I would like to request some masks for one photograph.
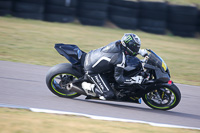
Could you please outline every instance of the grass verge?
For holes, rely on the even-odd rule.
[[[3,133],[61,133],[65,132],[70,133],[121,133],[132,133],[136,132],[143,133],[161,133],[159,132],[166,133],[199,133],[200,131],[198,130],[181,129],[169,128],[156,127],[145,124],[130,123],[120,122],[116,122],[99,120],[95,120],[84,117],[81,117],[66,115],[44,114],[46,113],[35,113],[25,110],[12,109],[4,108],[0,108],[0,132]]]
[[[14,61],[18,62],[41,65],[51,66],[60,63],[67,62],[67,60],[59,55],[54,48],[54,43],[60,43],[75,44],[79,46],[82,50],[87,52],[94,49],[104,46],[113,41],[120,39],[124,33],[129,33],[131,32],[137,34],[141,38],[142,42],[142,48],[149,48],[153,50],[164,59],[168,66],[171,72],[172,80],[176,82],[181,83],[193,85],[200,85],[200,51],[199,53],[200,45],[200,39],[194,38],[186,38],[178,37],[170,35],[156,35],[143,32],[139,31],[106,28],[102,27],[86,26],[81,25],[77,23],[70,23],[64,24],[56,23],[52,23],[41,21],[29,20],[16,18],[0,17],[0,60]]]
[[[184,5],[195,5],[200,6],[200,1],[198,0],[166,0],[166,1],[171,4]],[[153,1],[164,2],[165,0],[141,0],[144,1]],[[134,1],[138,1],[136,0],[131,0]]]

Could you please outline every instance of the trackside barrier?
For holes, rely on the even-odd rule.
[[[135,0],[0,0],[0,16],[12,15],[12,16],[30,19],[34,19],[47,21],[54,22],[60,22],[65,23],[72,22],[77,18],[81,24],[86,25],[103,26],[107,20],[111,21],[114,24],[120,28],[125,29],[137,30],[138,29],[147,32],[157,34],[166,34],[168,30],[174,35],[185,37],[195,37],[196,33],[200,31],[200,10],[195,5],[191,6],[181,5],[173,5],[169,3],[165,2],[156,2],[141,0],[139,1]]]

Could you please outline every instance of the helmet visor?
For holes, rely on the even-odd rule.
[[[132,54],[130,55],[135,55],[133,56],[137,55],[140,48],[140,46],[141,45],[131,42],[127,44],[127,50]]]

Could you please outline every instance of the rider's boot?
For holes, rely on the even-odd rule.
[[[100,91],[95,85],[96,84],[86,83],[88,82],[83,82],[82,85],[82,87],[85,91],[88,96],[87,95],[86,99],[93,99],[98,98],[102,100],[106,100],[104,96],[103,97],[103,92]]]
[[[87,82],[83,82],[82,84],[82,88],[83,88],[87,95],[94,97],[98,96],[97,95],[94,90],[95,86],[95,84],[92,84]]]

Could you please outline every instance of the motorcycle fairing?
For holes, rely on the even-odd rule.
[[[166,64],[163,59],[151,50],[148,51],[152,53],[149,55],[149,60],[148,58],[147,64],[149,64],[157,67],[161,69],[162,73],[163,72],[167,71],[168,68]]]
[[[79,49],[79,47],[75,45],[69,44],[55,44],[55,48],[58,52],[60,54],[63,56],[73,64],[71,65],[79,65],[83,66],[84,62],[84,60],[86,53]]]
[[[149,69],[151,69],[155,71],[155,76],[156,82],[163,82],[165,83],[169,81],[170,80],[170,76],[168,68],[163,59],[152,51],[153,50],[150,50],[148,51],[152,53],[149,55],[149,59],[148,60],[144,67],[144,68]]]

